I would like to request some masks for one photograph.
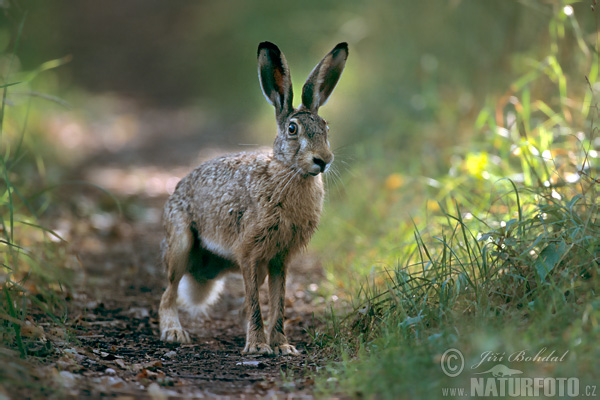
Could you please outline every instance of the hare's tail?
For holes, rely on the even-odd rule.
[[[179,282],[177,302],[179,307],[187,311],[195,318],[199,316],[207,317],[209,308],[213,304],[218,300],[225,286],[225,277],[201,281],[196,280],[191,274],[186,273]]]

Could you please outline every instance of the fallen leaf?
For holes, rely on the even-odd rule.
[[[77,371],[83,368],[73,357],[66,355],[64,355],[56,361],[56,366],[62,371]]]
[[[24,325],[21,326],[21,335],[25,337],[36,338],[41,338],[45,337],[43,327],[35,325],[29,321],[26,321]]]
[[[147,379],[154,379],[158,378],[161,374],[164,375],[163,373],[158,373],[144,368],[141,372],[136,375],[136,379],[140,380]]]
[[[144,364],[144,368],[159,368],[163,366],[161,361],[160,360],[156,360]]]

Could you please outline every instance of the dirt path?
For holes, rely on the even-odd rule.
[[[228,396],[232,398],[276,397],[311,398],[313,382],[311,376],[320,363],[309,334],[316,324],[313,314],[324,307],[326,301],[315,293],[322,276],[321,265],[309,256],[302,257],[291,267],[286,299],[287,331],[289,339],[303,353],[298,357],[243,357],[244,331],[238,314],[243,300],[242,280],[233,274],[228,281],[226,292],[206,320],[192,320],[183,313],[182,322],[194,338],[191,345],[170,344],[159,341],[157,308],[165,285],[165,273],[159,263],[159,246],[162,236],[160,215],[169,188],[201,158],[196,154],[210,155],[223,152],[235,138],[223,136],[215,142],[188,134],[195,126],[177,126],[177,119],[160,123],[151,118],[145,119],[137,113],[137,131],[117,150],[96,152],[92,160],[79,167],[74,176],[103,186],[122,200],[122,215],[117,211],[111,198],[98,190],[77,188],[65,194],[75,209],[81,209],[80,228],[71,228],[71,241],[76,248],[85,273],[70,303],[71,325],[78,341],[58,343],[67,350],[56,363],[59,379],[67,394],[76,398],[94,398],[106,395],[156,399],[184,397],[205,398]],[[165,141],[161,130],[168,125],[171,135],[178,131],[180,136],[171,141]],[[192,146],[197,146],[198,153],[189,152]]]
[[[310,290],[306,275],[313,277],[319,274],[319,270],[307,271],[309,264],[296,264],[292,269],[287,298],[288,335],[303,353],[300,357],[242,357],[240,352],[244,345],[244,332],[237,313],[243,300],[240,279],[233,275],[229,280],[227,291],[208,319],[197,321],[183,316],[183,322],[191,331],[194,341],[192,345],[167,344],[159,340],[157,307],[164,285],[164,272],[159,268],[157,249],[160,238],[159,224],[141,222],[133,225],[132,230],[103,241],[108,251],[82,253],[80,257],[86,271],[86,288],[76,296],[73,309],[78,311],[73,326],[81,345],[75,346],[73,373],[63,372],[68,387],[71,379],[72,395],[96,397],[101,394],[139,395],[162,391],[170,396],[251,395],[264,396],[271,393],[284,394],[289,392],[309,397],[311,392],[311,374],[319,362],[311,357],[313,350],[307,330],[312,322],[313,301],[319,301]]]

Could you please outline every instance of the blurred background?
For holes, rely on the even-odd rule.
[[[497,128],[508,128],[519,138],[514,120],[522,100],[541,97],[546,108],[536,106],[530,114],[551,118],[547,110],[557,110],[571,126],[562,138],[584,127],[587,114],[569,111],[582,107],[567,97],[584,99],[593,57],[582,42],[595,37],[595,19],[588,2],[485,0],[345,2],[311,1],[299,3],[130,0],[126,1],[8,0],[0,1],[0,70],[4,83],[20,82],[6,90],[6,108],[2,146],[19,167],[16,177],[30,185],[50,186],[71,180],[90,182],[119,198],[164,198],[193,166],[217,154],[270,146],[275,135],[274,110],[264,99],[257,79],[256,50],[259,41],[273,41],[284,51],[290,66],[298,104],[302,84],[316,63],[339,41],[349,42],[350,57],[339,84],[321,114],[330,122],[332,146],[336,155],[335,169],[327,177],[329,195],[321,231],[312,245],[319,252],[328,252],[333,245],[344,257],[333,262],[343,269],[370,270],[373,262],[391,266],[406,241],[412,241],[412,220],[427,229],[425,206],[439,211],[438,200],[458,196],[471,204],[470,195],[490,189],[485,184],[514,172],[500,158],[510,157],[510,144],[498,145]],[[43,212],[50,216],[58,203],[48,192],[35,200],[46,205]],[[161,218],[158,204],[143,214],[155,222]],[[92,206],[79,211],[80,218],[98,214]],[[95,218],[100,227],[110,225],[103,216]],[[565,77],[574,78],[574,85],[563,88]],[[53,223],[68,239],[73,234]],[[472,183],[460,190],[463,177]],[[438,178],[448,174],[446,184]],[[362,253],[360,262],[352,257]]]
[[[555,109],[570,127],[560,135],[564,138],[584,127],[588,112],[571,112],[590,100],[585,75],[595,78],[593,58],[585,42],[595,37],[595,19],[588,2],[519,0],[485,0],[345,2],[309,1],[300,3],[131,0],[127,1],[5,0],[0,2],[0,70],[4,84],[19,83],[5,90],[6,108],[2,143],[8,161],[20,165],[15,179],[50,186],[66,180],[81,180],[97,186],[118,197],[164,198],[195,164],[224,152],[270,146],[275,135],[274,113],[259,89],[255,53],[259,41],[270,40],[283,49],[290,66],[298,102],[302,85],[312,68],[337,42],[347,41],[351,50],[347,66],[335,92],[320,113],[330,122],[332,146],[336,155],[335,169],[327,178],[329,195],[322,232],[314,240],[318,252],[336,246],[344,255],[365,254],[359,269],[368,271],[375,253],[392,264],[411,229],[397,231],[398,225],[424,222],[423,205],[437,208],[436,201],[458,194],[469,204],[471,194],[488,190],[482,182],[510,174],[509,144],[498,145],[497,128],[509,128],[516,138],[520,137],[514,121],[526,100],[537,106],[526,116],[550,118]],[[56,201],[39,196],[35,198],[52,214]],[[154,221],[160,219],[160,206],[147,212]],[[462,178],[470,178],[470,186],[458,189]],[[449,173],[454,180],[443,183],[437,178]]]
[[[278,44],[288,58],[297,94],[311,69],[338,41],[350,43],[350,58],[342,81],[322,113],[332,124],[332,140],[335,147],[367,143],[366,148],[386,149],[380,156],[393,159],[409,157],[402,162],[408,166],[413,158],[433,169],[445,167],[450,147],[469,137],[484,99],[502,95],[516,75],[526,67],[528,57],[535,59],[548,39],[548,24],[557,2],[472,0],[432,1],[334,2],[311,1],[291,4],[263,2],[229,2],[134,0],[126,1],[4,1],[1,41],[6,50],[13,47],[22,18],[26,16],[13,71],[33,71],[52,59],[62,65],[30,81],[31,89],[64,99],[76,113],[98,116],[115,101],[114,111],[138,126],[153,118],[152,127],[165,121],[157,138],[167,149],[177,144],[182,131],[203,137],[200,143],[269,145],[274,133],[272,111],[261,94],[256,71],[256,46],[265,39]],[[159,113],[173,116],[179,112],[178,125],[171,126]],[[203,150],[192,136],[186,153]],[[587,5],[575,5],[577,11],[585,9]],[[153,109],[150,116],[137,113]]]

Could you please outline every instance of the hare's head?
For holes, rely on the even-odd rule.
[[[302,96],[302,103],[299,108],[294,108],[292,103],[293,95],[290,72],[285,57],[275,44],[268,42],[262,42],[258,48],[258,70],[261,87],[266,98],[275,108],[278,130],[278,134],[274,144],[274,155],[280,162],[306,176],[311,175],[315,176],[325,171],[333,160],[333,154],[330,149],[328,139],[328,125],[318,114],[319,107],[325,104],[334,88],[343,70],[348,54],[347,43],[340,43],[314,68],[303,87]]]

